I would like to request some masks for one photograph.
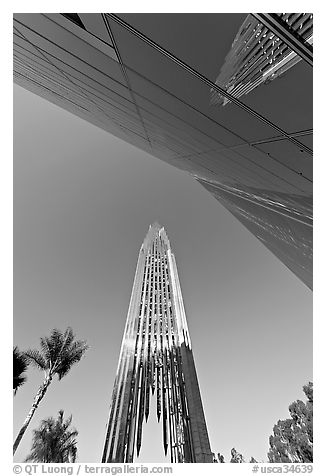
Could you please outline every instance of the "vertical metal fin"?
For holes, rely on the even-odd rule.
[[[158,421],[160,420],[161,412],[161,394],[160,369],[158,363],[156,368],[156,372],[157,390],[156,388],[157,396],[157,417]]]
[[[137,443],[136,441],[137,449],[137,456],[139,455],[140,447],[141,447],[142,431],[142,427],[144,415],[144,407],[145,389],[146,371],[146,367],[144,364],[142,367],[142,374],[140,392],[140,396],[138,414],[137,436]]]
[[[167,454],[168,443],[167,430],[167,418],[166,397],[166,381],[164,372],[164,368],[162,366],[162,385],[163,389],[162,396],[163,419],[163,443],[165,455]]]
[[[151,363],[149,360],[146,365],[147,365],[147,372],[146,387],[145,406],[145,416],[146,422],[147,422],[149,414],[150,400],[150,395],[151,375]]]

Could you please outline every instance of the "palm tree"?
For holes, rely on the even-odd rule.
[[[55,420],[51,417],[41,421],[39,429],[33,431],[33,441],[31,451],[31,453],[26,457],[25,462],[48,463],[73,463],[76,461],[77,451],[77,445],[76,438],[79,432],[74,429],[70,430],[68,429],[72,421],[72,415],[64,421],[64,411],[60,410],[57,420]]]
[[[37,350],[29,350],[25,352],[29,362],[36,366],[39,369],[44,371],[45,378],[36,395],[32,406],[17,436],[13,446],[14,455],[20,442],[39,404],[43,398],[54,376],[57,375],[60,381],[66,375],[74,364],[79,362],[86,351],[88,347],[85,341],[75,341],[75,336],[72,329],[69,326],[64,333],[57,329],[52,330],[50,337],[42,337],[40,340],[41,351]]]
[[[28,361],[27,358],[24,353],[20,352],[17,346],[15,346],[13,350],[13,387],[14,395],[16,395],[18,388],[22,386],[26,381],[26,377],[24,373],[27,369],[28,365]]]

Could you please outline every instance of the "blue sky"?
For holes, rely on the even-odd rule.
[[[223,454],[228,461],[231,448],[236,447],[248,461],[251,456],[267,461],[268,439],[277,420],[288,417],[288,405],[294,400],[304,398],[302,386],[312,379],[312,293],[297,278],[190,176],[119,140],[19,87],[14,85],[14,343],[21,349],[38,347],[39,337],[49,334],[52,328],[72,326],[78,338],[86,339],[91,347],[84,359],[60,382],[54,382],[36,413],[15,456],[15,461],[22,461],[30,450],[32,430],[38,426],[42,418],[56,415],[61,408],[73,416],[73,423],[79,431],[79,462],[99,462],[101,457],[111,394],[139,249],[150,224],[156,220],[166,228],[177,263],[212,450]],[[30,408],[43,374],[30,368],[27,382],[14,398],[14,435],[18,430]],[[160,430],[154,420],[145,431],[141,461],[161,461]]]

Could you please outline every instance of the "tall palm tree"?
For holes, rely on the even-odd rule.
[[[72,415],[64,421],[64,411],[60,410],[57,420],[51,417],[42,421],[39,428],[33,431],[33,441],[31,451],[31,453],[26,457],[25,462],[48,463],[73,463],[76,461],[77,451],[77,447],[76,436],[78,436],[78,431],[69,428],[72,421]]]
[[[44,371],[45,377],[43,382],[35,396],[33,404],[17,436],[13,446],[14,455],[20,442],[39,404],[43,398],[54,376],[57,375],[60,381],[66,375],[74,364],[79,362],[86,351],[88,347],[85,341],[75,341],[75,336],[72,329],[69,326],[64,333],[57,329],[52,330],[50,337],[42,337],[40,340],[41,351],[37,350],[27,350],[25,354],[30,362],[39,369]]]
[[[16,395],[18,388],[23,385],[26,381],[26,375],[24,375],[24,373],[27,369],[28,365],[28,361],[27,358],[24,353],[20,352],[17,346],[15,346],[13,350],[13,387],[14,395]]]

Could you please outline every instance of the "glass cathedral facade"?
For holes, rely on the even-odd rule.
[[[134,462],[135,453],[139,454],[141,448],[143,423],[148,419],[150,408],[150,399],[155,397],[157,418],[162,424],[162,437],[165,454],[169,451],[171,463],[209,463],[213,462],[193,356],[176,264],[167,235],[163,227],[156,223],[151,226],[140,250],[114,386],[102,462]]]
[[[247,14],[102,14],[16,13],[14,17],[14,79],[16,83],[152,155],[188,173],[202,185],[295,274],[312,289],[312,67],[305,61],[300,61],[267,85],[254,88],[249,94],[239,97],[215,83],[217,75]],[[225,108],[212,104],[212,91],[229,102]],[[265,27],[262,36],[277,41],[271,30]],[[297,32],[289,32],[288,37],[294,38]],[[288,45],[285,52],[293,55]]]

